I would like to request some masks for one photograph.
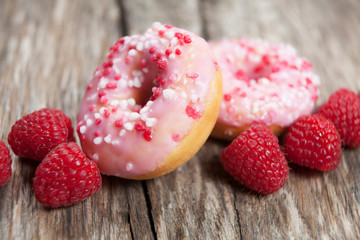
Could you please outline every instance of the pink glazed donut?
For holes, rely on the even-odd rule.
[[[87,156],[94,160],[103,174],[117,176],[130,179],[149,179],[165,174],[176,169],[190,159],[202,146],[212,131],[219,113],[222,96],[222,80],[220,70],[214,60],[208,43],[200,37],[188,31],[159,23],[155,23],[144,34],[122,37],[112,46],[105,62],[97,68],[92,79],[88,85],[79,110],[77,130],[83,150]]]
[[[318,77],[313,73],[311,63],[302,58],[298,57],[294,48],[287,45],[273,45],[261,40],[250,40],[242,38],[237,40],[225,40],[210,44],[216,59],[217,59],[223,75],[223,100],[219,116],[215,127],[212,133],[212,136],[223,139],[231,140],[235,138],[244,130],[254,123],[262,123],[269,127],[276,135],[280,135],[284,129],[290,126],[299,116],[310,114],[318,97],[318,86],[320,82]]]

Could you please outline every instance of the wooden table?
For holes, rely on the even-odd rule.
[[[360,90],[360,1],[356,0],[292,0],[254,1],[236,0],[146,0],[92,1],[0,0],[0,138],[5,141],[13,123],[23,115],[46,106],[63,109],[75,122],[79,104],[86,85],[96,67],[104,58],[107,50],[116,39],[123,35],[142,33],[155,20],[188,29],[210,40],[241,36],[265,38],[273,42],[286,42],[296,47],[300,55],[305,56],[314,64],[314,68],[322,80],[318,105],[325,101],[330,94],[340,87],[346,87],[356,91]],[[171,174],[148,181],[133,181],[104,176],[102,188],[92,198],[70,207],[49,210],[41,206],[34,197],[32,185],[36,164],[26,159],[20,159],[13,155],[13,174],[10,181],[0,189],[0,239],[360,239],[360,150],[344,149],[340,166],[332,173],[322,173],[293,166],[285,186],[275,194],[263,196],[250,192],[235,182],[223,169],[220,163],[220,152],[228,143],[209,139],[199,152],[187,164]]]

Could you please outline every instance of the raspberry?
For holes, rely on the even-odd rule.
[[[299,118],[290,128],[289,131],[284,140],[283,144],[285,155],[288,160],[300,165],[303,166],[322,171],[333,171],[339,165],[341,158],[341,138],[334,125],[331,121],[319,115],[310,115]]]
[[[68,136],[67,141],[70,142],[76,142],[74,135],[74,130],[72,126],[72,122],[70,118],[61,110],[57,109],[54,109],[54,111],[60,115],[60,116],[64,118],[66,126],[67,126],[68,132]]]
[[[43,108],[43,109],[39,110],[25,116],[19,120],[13,125],[8,137],[8,141],[14,153],[19,156],[32,159],[40,162],[50,151],[59,144],[67,141],[69,133],[73,132],[71,125],[71,120],[60,110]]]
[[[253,125],[245,131],[240,134],[228,147],[223,150],[221,158],[224,167],[226,171],[242,184],[251,189],[264,194],[272,193],[280,189],[286,181],[289,170],[287,163],[278,143],[278,140],[269,129],[262,125]]]
[[[340,135],[344,145],[352,148],[356,148],[360,146],[360,100],[353,91],[348,90],[343,88],[338,90],[331,95],[326,103],[325,103],[319,108],[318,113],[333,122]]]
[[[11,175],[11,164],[12,162],[9,149],[8,148],[5,144],[4,142],[0,141],[0,186],[2,186],[6,184]]]
[[[42,205],[50,207],[56,207],[72,205],[86,199],[98,191],[101,186],[101,175],[95,163],[87,158],[76,143],[70,142],[72,143],[63,143],[59,145],[50,152],[39,165],[35,173],[35,177],[33,183],[36,198]]]

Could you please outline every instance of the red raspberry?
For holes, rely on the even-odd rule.
[[[4,142],[0,141],[0,186],[2,186],[6,184],[11,175],[11,164],[12,162],[9,149],[8,148],[5,144]]]
[[[299,118],[290,128],[289,131],[284,140],[283,146],[286,158],[291,161],[297,164],[322,171],[333,171],[339,165],[341,158],[341,138],[334,125],[331,121],[319,115],[310,115]]]
[[[50,152],[39,165],[35,173],[35,177],[33,183],[36,198],[43,205],[51,207],[56,207],[72,205],[86,199],[98,191],[101,186],[101,175],[95,163],[87,158],[76,143],[70,142],[72,143],[63,143],[59,145]]]
[[[319,109],[317,113],[327,118],[333,122],[340,135],[344,145],[352,148],[356,148],[360,146],[360,100],[353,91],[348,90],[343,88],[338,90],[331,95],[326,103],[324,103]]]
[[[8,141],[14,153],[18,156],[33,159],[40,162],[52,149],[61,143],[66,142],[69,135],[69,131],[73,131],[71,125],[71,120],[60,110],[43,108],[45,109],[39,110],[25,116],[19,120],[13,125],[8,137]]]
[[[245,131],[240,134],[228,147],[223,150],[221,158],[224,168],[238,181],[242,184],[251,189],[259,192],[265,194],[273,193],[282,187],[286,180],[289,169],[287,163],[278,143],[278,140],[269,129],[262,125],[253,125]]]
[[[60,116],[64,118],[66,126],[67,126],[68,130],[68,136],[67,141],[70,142],[76,142],[74,135],[74,130],[72,126],[72,122],[70,118],[61,110],[57,109],[54,109],[54,111],[60,115]]]

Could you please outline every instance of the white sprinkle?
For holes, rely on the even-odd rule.
[[[117,145],[121,143],[117,140],[113,140],[115,141],[112,141],[112,145]]]
[[[99,111],[100,114],[105,114],[105,107],[101,107]]]
[[[141,83],[138,77],[135,77],[134,80],[134,86],[138,88],[140,88],[141,87]]]
[[[84,118],[85,122],[89,117],[89,114],[85,114]]]
[[[134,83],[132,80],[129,80],[128,82],[128,86],[131,87],[133,87]]]
[[[181,92],[181,97],[185,99],[186,97],[187,99],[187,94],[185,92]]]
[[[122,88],[126,87],[127,85],[127,81],[123,79],[122,78],[119,82],[119,86]]]
[[[133,164],[131,163],[127,163],[126,166],[126,170],[129,171],[133,169]]]
[[[129,98],[128,100],[128,104],[131,106],[134,106],[136,103],[134,98]]]
[[[122,109],[125,109],[126,108],[128,104],[127,100],[124,100],[124,99],[120,101],[119,104]]]
[[[178,41],[177,37],[174,37],[171,41],[171,45],[173,45],[173,46],[177,44],[178,42]]]
[[[124,136],[126,132],[124,129],[122,129],[119,134],[119,136]]]
[[[124,39],[124,43],[125,45],[129,43],[130,39],[130,37],[129,36],[125,36]]]
[[[152,26],[154,29],[155,30],[156,30],[162,26],[163,25],[159,22],[154,22]]]
[[[155,39],[152,39],[151,42],[152,47],[153,46],[157,44],[159,42]]]
[[[133,46],[134,46],[138,43],[136,42],[138,41],[135,40],[131,41],[130,45]]]
[[[142,74],[143,73],[139,70],[133,70],[132,73],[133,76],[141,76]]]
[[[149,41],[145,41],[144,46],[147,50],[150,46],[150,42]]]
[[[128,122],[124,124],[124,127],[125,129],[130,131],[133,130],[134,126],[134,123],[132,123]]]
[[[95,113],[94,115],[96,120],[97,119],[101,118],[101,115],[99,113]]]
[[[108,135],[104,138],[104,141],[107,143],[111,143],[111,138],[110,134]]]
[[[173,60],[174,59],[176,58],[176,55],[172,53],[172,54],[169,55],[169,59]]]
[[[87,101],[91,101],[95,100],[98,96],[97,94],[94,94],[92,95],[88,97],[87,96]]]
[[[85,126],[81,126],[79,130],[81,134],[84,134],[86,131],[87,127]]]
[[[160,41],[161,44],[165,45],[168,41],[165,39],[161,38]]]
[[[93,140],[94,144],[96,144],[97,145],[101,143],[102,142],[102,138],[101,137],[97,137]]]
[[[268,85],[270,82],[268,78],[263,78],[265,77],[261,78],[259,80],[258,79],[259,83],[266,85]]]
[[[146,40],[145,36],[141,36],[139,39],[139,41],[144,42]]]
[[[91,119],[87,119],[86,121],[86,125],[89,126],[91,126],[93,122]]]
[[[138,51],[142,51],[144,46],[143,42],[139,42],[136,46],[136,48]]]
[[[128,54],[129,56],[133,56],[137,54],[137,51],[134,49],[130,49],[132,50],[129,50]]]
[[[199,96],[196,94],[192,94],[190,97],[191,101],[194,103],[195,103],[199,100]]]
[[[163,95],[165,99],[175,99],[176,97],[176,92],[174,90],[170,89],[166,89],[164,90],[163,91]]]
[[[99,159],[99,157],[97,153],[93,154],[92,158],[96,161],[100,160]]]
[[[149,107],[143,107],[140,111],[140,112],[138,113],[143,114],[149,110]]]
[[[119,100],[112,100],[110,103],[111,106],[115,106],[119,105]]]
[[[147,118],[146,122],[146,126],[148,127],[152,127],[156,124],[157,120],[154,118]]]
[[[145,113],[146,114],[141,114],[140,117],[140,119],[146,122],[147,118],[147,114]]]
[[[174,32],[172,31],[167,31],[166,33],[165,31],[165,36],[170,39],[172,39],[174,36]]]
[[[150,107],[153,103],[153,101],[148,101],[146,105]]]
[[[137,120],[140,116],[140,114],[136,112],[131,112],[129,116],[129,120]]]
[[[142,71],[146,73],[148,73],[149,72],[148,68],[143,68]]]
[[[98,87],[101,88],[105,88],[107,84],[107,80],[103,77],[102,77],[99,82]]]
[[[156,91],[157,87],[153,87],[152,90],[153,93]]]

